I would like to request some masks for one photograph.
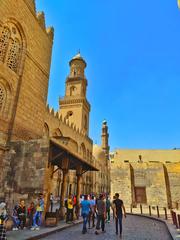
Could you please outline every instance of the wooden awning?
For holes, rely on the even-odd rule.
[[[78,166],[81,166],[83,171],[85,172],[88,171],[99,171],[96,167],[89,163],[76,153],[73,152],[67,148],[65,144],[63,144],[55,138],[51,138],[50,141],[50,156],[49,160],[52,165],[57,166],[60,168],[62,167],[62,163],[63,159],[68,158],[69,160],[69,164],[68,169],[71,170],[76,170]]]

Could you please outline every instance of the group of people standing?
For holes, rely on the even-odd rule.
[[[111,202],[109,197],[103,194],[100,194],[98,198],[90,197],[87,195],[85,195],[83,200],[81,201],[80,206],[81,210],[81,214],[83,218],[83,227],[82,232],[84,235],[87,231],[87,222],[89,222],[89,228],[90,226],[90,222],[92,218],[92,226],[93,228],[95,226],[94,221],[96,215],[97,219],[95,234],[98,235],[100,232],[100,228],[104,233],[105,231],[105,222],[109,223],[110,221],[110,211],[112,208],[113,214],[113,218],[115,221],[115,226],[117,236],[118,234],[118,228],[119,230],[120,239],[122,236],[122,222],[123,214],[124,212],[124,217],[126,217],[126,211],[123,202],[119,197],[119,193],[116,193],[114,197],[112,202]]]
[[[31,202],[29,206],[30,207],[26,207],[25,202],[24,200],[20,200],[19,204],[15,205],[12,214],[8,213],[7,212],[6,203],[2,202],[0,205],[0,240],[6,240],[6,223],[8,219],[12,219],[13,223],[13,227],[12,230],[26,229],[26,226],[29,226],[31,230],[39,230],[40,227],[42,223],[42,216],[44,209],[44,203],[43,194],[39,194],[38,198],[36,202]]]

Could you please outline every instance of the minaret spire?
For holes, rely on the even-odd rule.
[[[109,158],[109,136],[107,122],[108,121],[104,120],[102,126],[102,136],[101,134],[102,142],[102,148],[104,151],[106,155],[106,159],[108,160]]]
[[[90,105],[87,100],[86,96],[87,86],[87,80],[85,76],[85,69],[87,65],[85,59],[81,56],[80,51],[69,61],[70,70],[69,74],[66,80],[66,90],[65,95],[63,99],[60,99],[60,112],[63,118],[67,119],[71,123],[69,124],[74,124],[76,127],[80,129],[80,131],[87,135],[88,135],[89,129],[89,119]]]

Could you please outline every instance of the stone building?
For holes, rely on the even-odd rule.
[[[115,192],[119,192],[124,201],[127,206],[141,204],[156,206],[167,207],[175,207],[180,206],[180,149],[168,150],[146,150],[118,149],[110,154],[111,162],[111,191],[112,197]]]
[[[97,171],[95,159],[92,157],[93,147],[93,142],[89,135],[89,121],[90,105],[86,98],[87,84],[87,80],[85,74],[86,63],[79,53],[69,62],[70,68],[70,72],[66,80],[66,87],[65,96],[59,100],[59,110],[56,112],[47,105],[47,98],[53,40],[53,28],[46,28],[44,12],[36,13],[35,0],[2,0],[0,6],[0,198],[8,201],[12,204],[22,198],[30,200],[36,197],[38,193],[43,192],[45,197],[46,207],[46,211],[48,208],[48,201],[50,192],[61,196],[61,205],[63,208],[64,202],[64,197],[70,192],[78,195],[82,192],[89,193],[94,191],[94,173],[91,171]],[[105,156],[107,162],[109,150],[107,142],[103,142],[102,146]],[[102,141],[108,141],[104,136]]]

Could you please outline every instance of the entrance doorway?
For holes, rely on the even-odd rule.
[[[146,189],[146,187],[135,187],[135,195],[136,203],[145,204],[147,204]]]

